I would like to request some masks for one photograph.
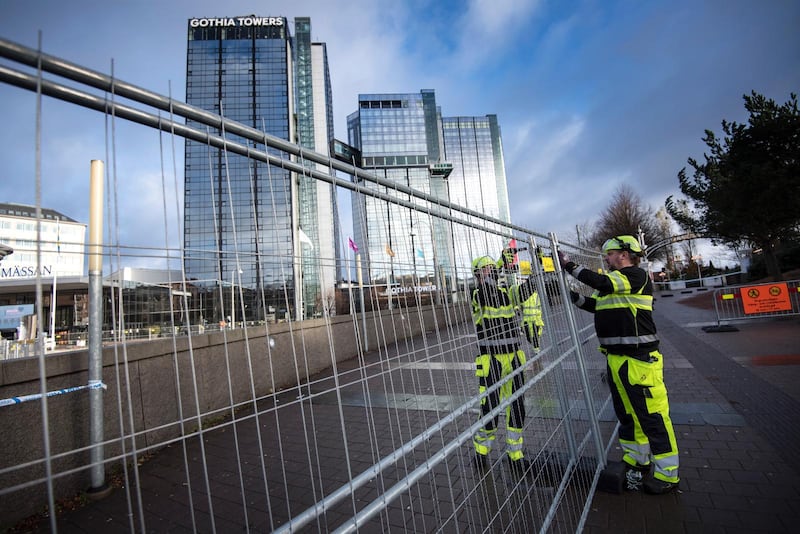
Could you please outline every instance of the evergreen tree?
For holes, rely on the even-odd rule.
[[[722,121],[724,136],[721,140],[711,130],[706,130],[703,140],[710,149],[710,154],[705,154],[703,164],[690,157],[687,162],[694,170],[692,176],[687,175],[685,166],[678,174],[680,190],[692,202],[689,210],[687,200],[674,200],[671,195],[666,201],[667,211],[683,229],[734,246],[747,242],[763,251],[768,273],[777,281],[782,278],[775,250],[782,242],[796,238],[800,230],[800,211],[797,207],[797,200],[800,196],[800,116],[796,94],[792,93],[789,100],[781,106],[754,91],[749,95],[744,95],[745,107],[749,114],[748,124]]]

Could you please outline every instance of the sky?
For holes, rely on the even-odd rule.
[[[333,87],[335,137],[347,141],[346,116],[354,111],[361,93],[402,93],[434,88],[443,116],[497,114],[501,128],[513,223],[540,233],[554,232],[573,242],[576,225],[590,225],[600,217],[621,185],[629,185],[645,204],[657,210],[669,195],[680,196],[677,175],[691,157],[701,160],[708,147],[701,141],[707,128],[721,134],[721,120],[744,122],[747,118],[742,96],[754,90],[781,104],[800,89],[800,3],[795,0],[639,0],[294,0],[290,1],[124,0],[0,0],[0,37],[36,49],[41,31],[42,51],[176,99],[185,100],[186,27],[188,18],[249,15],[311,18],[313,40],[326,42]],[[0,202],[37,203],[88,223],[89,161],[99,158],[111,166],[109,196],[116,242],[137,246],[172,246],[180,242],[177,218],[182,200],[183,142],[122,120],[109,121],[102,114],[44,97],[41,112],[41,141],[36,140],[36,94],[0,82],[0,163]],[[41,154],[40,181],[37,187],[37,153]],[[19,68],[2,58],[0,65]]]

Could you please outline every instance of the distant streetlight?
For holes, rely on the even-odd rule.
[[[0,261],[1,261],[7,256],[13,254],[14,251],[13,248],[7,245],[0,243]]]
[[[703,285],[702,280],[702,273],[701,269],[702,255],[695,255],[691,257],[691,260],[695,261],[697,266],[698,274],[698,279],[700,283],[701,287]]]

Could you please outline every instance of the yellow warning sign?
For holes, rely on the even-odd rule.
[[[741,288],[741,296],[745,314],[766,313],[782,311],[791,311],[791,305],[787,283],[775,283],[773,284],[766,284]]]
[[[554,261],[552,257],[547,256],[543,256],[541,259],[542,261],[542,265],[544,272],[555,272]]]

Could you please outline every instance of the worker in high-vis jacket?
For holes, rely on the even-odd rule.
[[[476,330],[479,355],[476,359],[476,374],[479,386],[479,394],[483,393],[527,363],[525,353],[520,347],[520,322],[517,310],[523,300],[527,300],[534,291],[533,278],[518,284],[504,285],[498,283],[498,265],[489,255],[473,259],[472,268],[476,283],[472,296],[472,315]],[[512,473],[517,477],[532,476],[531,465],[524,457],[523,442],[523,427],[526,415],[523,396],[521,395],[506,408],[506,444],[507,456]],[[495,440],[499,416],[497,415],[476,432],[474,441],[476,465],[482,469],[489,468],[489,456]],[[485,416],[504,400],[509,398],[524,385],[524,372],[520,372],[493,392],[481,398],[481,417]]]
[[[637,239],[629,234],[609,238],[601,248],[610,272],[602,274],[576,264],[562,251],[558,252],[559,263],[568,273],[595,290],[591,298],[571,291],[572,302],[581,309],[594,313],[594,324],[601,351],[607,357],[607,375],[615,412],[620,423],[619,440],[626,466],[626,488],[630,490],[644,489],[647,494],[665,494],[679,486],[679,457],[676,439],[669,413],[668,395],[663,378],[663,357],[659,350],[659,341],[653,317],[653,285],[647,272],[639,267],[642,249]]]
[[[522,327],[526,338],[536,353],[540,352],[540,342],[544,326],[541,304],[538,292],[534,291],[527,299],[522,302]],[[519,270],[521,276],[528,277],[532,274],[531,262],[526,260],[519,261]]]

